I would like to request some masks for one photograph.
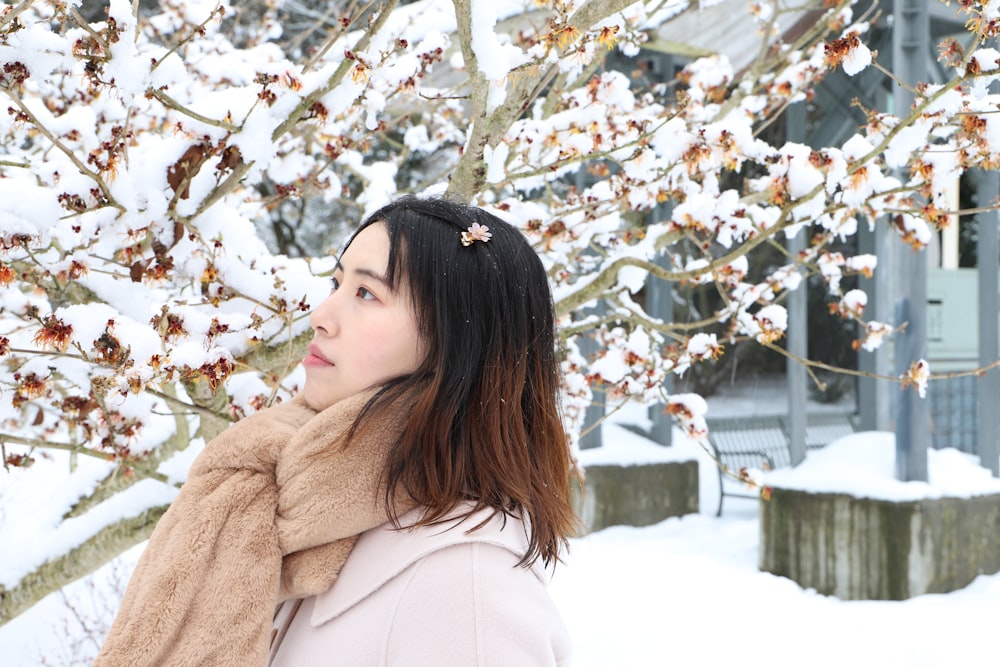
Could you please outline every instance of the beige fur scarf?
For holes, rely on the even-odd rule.
[[[378,483],[389,448],[402,431],[401,416],[398,423],[383,422],[362,430],[346,449],[338,442],[372,394],[368,391],[342,401],[318,414],[299,397],[246,418],[213,439],[195,462],[177,498],[160,521],[131,578],[119,612],[94,667],[188,666],[203,665],[245,667],[266,664],[273,612],[278,601],[317,594],[331,587],[359,534],[388,520]]]

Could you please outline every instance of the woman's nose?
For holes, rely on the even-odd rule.
[[[336,308],[335,299],[337,292],[332,292],[327,298],[311,310],[309,317],[310,325],[314,331],[318,331],[328,335],[334,335],[336,332]]]

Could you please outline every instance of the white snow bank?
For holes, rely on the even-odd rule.
[[[688,440],[679,429],[673,428],[673,446],[662,446],[637,433],[618,424],[606,423],[602,426],[602,447],[580,450],[578,456],[579,463],[585,468],[594,465],[614,465],[629,466],[653,463],[686,461],[696,459],[698,455],[697,445]]]
[[[862,432],[839,439],[822,449],[811,451],[804,462],[795,468],[765,472],[764,481],[768,486],[819,493],[840,493],[861,497],[902,502],[929,498],[952,497],[963,498],[1000,493],[1000,480],[992,477],[990,471],[980,466],[977,458],[952,448],[928,451],[928,482],[905,482],[895,479],[895,435],[890,432]]]

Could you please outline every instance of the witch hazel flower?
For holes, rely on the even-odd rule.
[[[844,263],[845,269],[857,272],[867,278],[871,278],[874,274],[879,259],[875,255],[869,254],[861,254],[847,258]]]
[[[773,304],[763,308],[752,316],[758,330],[754,334],[757,341],[762,344],[769,344],[781,339],[784,335],[787,328],[787,312],[785,308],[779,305]]]
[[[925,360],[921,359],[911,363],[910,367],[900,378],[904,389],[911,386],[915,387],[919,394],[920,398],[926,398],[927,387],[930,377],[929,363]]]
[[[763,471],[757,468],[743,467],[738,471],[737,476],[739,480],[745,483],[748,489],[758,489],[764,487],[764,480]]]
[[[892,327],[887,324],[876,321],[870,321],[865,326],[865,335],[862,339],[856,340],[852,343],[852,348],[856,350],[862,348],[866,351],[872,352],[879,348],[884,341],[893,331]]]
[[[692,393],[685,394],[673,394],[667,399],[666,412],[674,417],[680,426],[688,436],[695,440],[702,441],[707,437],[708,431],[707,424],[704,416],[708,408],[707,402],[702,396]]]
[[[843,255],[839,252],[833,252],[823,251],[816,260],[816,264],[828,286],[828,289],[832,292],[839,290],[841,280],[843,276],[842,268],[846,261]]]
[[[717,359],[723,354],[723,346],[718,342],[716,334],[699,333],[692,336],[689,340],[686,347],[687,353],[691,359],[699,361],[709,359]]]
[[[830,308],[831,314],[835,314],[845,319],[860,319],[863,315],[864,311],[866,307],[868,298],[866,293],[859,289],[852,289],[845,294],[838,303],[831,303]]]

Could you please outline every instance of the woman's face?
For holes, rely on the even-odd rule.
[[[319,411],[342,399],[396,377],[414,372],[425,357],[425,346],[419,335],[414,310],[405,284],[397,283],[398,291],[392,291],[385,282],[390,247],[388,233],[384,223],[378,222],[366,227],[354,239],[343,255],[334,275],[334,288],[328,298],[311,311],[310,319],[314,337],[303,363],[306,374],[304,397],[309,406]]]

